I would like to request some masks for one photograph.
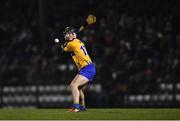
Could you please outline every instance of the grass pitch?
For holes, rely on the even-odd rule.
[[[152,120],[154,119],[158,120],[165,119],[167,120],[172,119],[170,120],[176,119],[180,119],[180,109],[150,109],[146,108],[148,109],[88,109],[87,111],[83,112],[73,113],[67,112],[67,109],[0,109],[0,119],[13,120],[58,120],[72,120],[70,119],[77,120],[89,120],[87,119],[96,120],[126,120],[126,119],[130,120],[134,119],[138,120],[141,119],[146,120],[150,119]]]

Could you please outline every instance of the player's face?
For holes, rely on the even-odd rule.
[[[75,33],[66,33],[65,38],[65,40],[70,41],[74,39],[75,37],[76,39]]]

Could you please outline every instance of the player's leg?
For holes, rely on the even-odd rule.
[[[86,109],[85,102],[85,98],[83,90],[80,90],[80,109],[81,111],[85,111]]]
[[[80,87],[83,86],[88,83],[88,79],[87,78],[83,76],[78,74],[77,76],[76,74],[76,76],[73,80],[70,85],[73,97],[74,101],[75,104],[79,104],[80,93],[79,90]]]
[[[85,111],[86,110],[85,101],[85,96],[83,90],[83,89],[85,86],[83,84],[83,86],[79,88],[80,92],[80,110]]]
[[[79,87],[88,83],[88,79],[87,78],[83,76],[78,74],[73,80],[70,85],[73,97],[74,106],[73,104],[73,106],[78,109],[79,109],[80,105],[79,106],[80,92],[78,88],[79,88]]]

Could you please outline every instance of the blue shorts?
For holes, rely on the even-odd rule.
[[[96,73],[96,70],[94,64],[92,64],[92,63],[88,65],[80,69],[80,70],[78,74],[82,75],[87,78],[91,83]]]

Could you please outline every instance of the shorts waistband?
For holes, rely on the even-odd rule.
[[[88,64],[82,67],[80,70],[85,67],[90,66],[88,65],[93,65],[95,64],[91,62],[91,63]]]

